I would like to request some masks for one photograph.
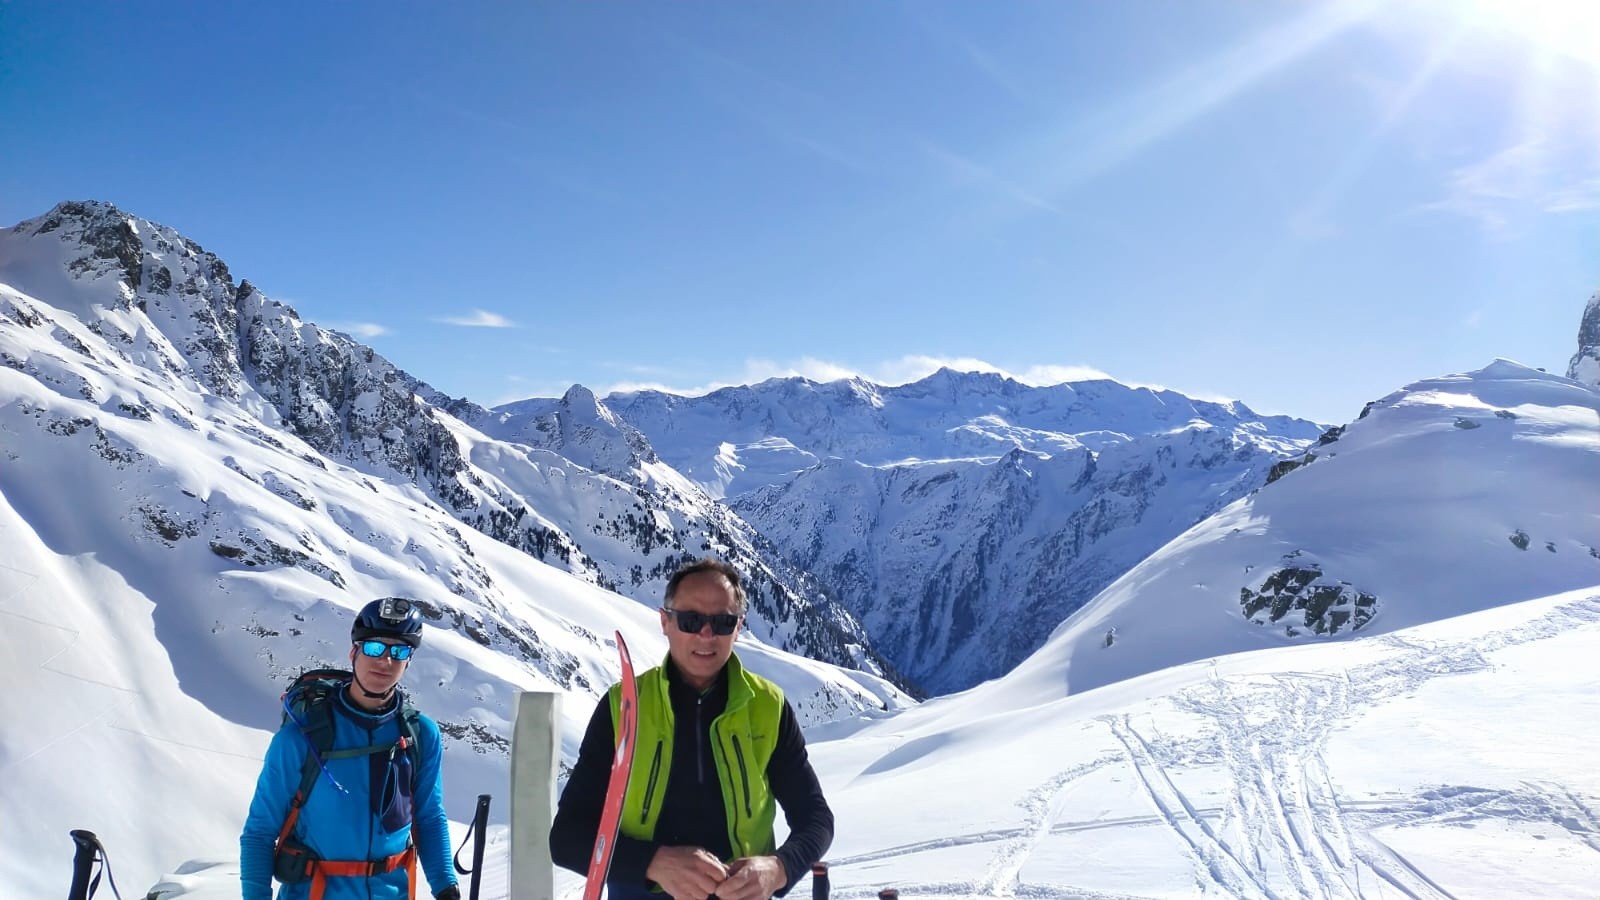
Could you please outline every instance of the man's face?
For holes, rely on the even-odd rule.
[[[360,648],[363,642],[352,644],[351,653],[352,667],[364,688],[374,693],[384,693],[397,684],[409,663],[396,660],[386,651],[382,656],[372,657],[365,655]],[[403,642],[379,638],[374,638],[387,647],[397,645],[405,646]]]
[[[734,628],[733,632],[724,636],[714,634],[712,626],[707,622],[694,634],[681,631],[674,615],[665,609],[660,612],[661,626],[669,644],[669,656],[688,684],[702,691],[711,685],[730,657],[742,620]],[[732,586],[724,575],[713,572],[698,572],[683,578],[668,605],[671,609],[706,614],[737,614],[737,600]]]

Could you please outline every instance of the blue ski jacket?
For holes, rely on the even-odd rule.
[[[419,714],[417,724],[420,767],[412,778],[410,755],[404,752],[330,759],[302,809],[293,833],[320,858],[331,860],[380,860],[407,849],[408,838],[415,837],[420,873],[425,875],[431,891],[416,890],[419,896],[429,896],[457,882],[450,866],[450,841],[441,780],[442,749],[439,728],[429,716]],[[310,745],[294,721],[285,722],[270,743],[240,838],[242,900],[271,900],[274,846],[290,807]],[[396,742],[401,735],[398,715],[403,697],[398,695],[388,711],[374,715],[358,709],[341,689],[334,698],[335,750]],[[391,900],[408,897],[407,872],[404,868],[371,877],[328,877],[325,900]],[[280,887],[278,900],[306,900],[310,891],[310,881]]]

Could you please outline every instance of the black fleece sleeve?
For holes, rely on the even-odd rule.
[[[790,832],[788,837],[776,852],[788,876],[788,883],[777,893],[784,895],[803,877],[809,874],[811,866],[822,858],[831,844],[834,832],[834,818],[809,759],[803,734],[791,706],[785,699],[781,716],[777,742],[767,767],[768,780],[774,797],[782,808]]]
[[[551,856],[554,864],[585,875],[599,826],[615,748],[615,737],[608,695],[603,695],[588,725],[575,764],[560,798],[549,838]],[[614,854],[608,875],[607,882],[647,884],[646,871],[657,848],[656,843],[634,839],[619,834],[614,846]]]

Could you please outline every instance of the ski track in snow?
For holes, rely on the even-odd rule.
[[[1151,801],[1174,832],[1189,846],[1196,865],[1196,884],[1204,891],[1210,882],[1234,897],[1272,896],[1222,842],[1172,781],[1169,771],[1146,740],[1132,728],[1126,717],[1112,717],[1103,719],[1126,749],[1129,761]]]
[[[1079,778],[1115,761],[1114,757],[1105,757],[1061,772],[1022,798],[1018,804],[1027,812],[1028,824],[1016,831],[1018,836],[1007,840],[997,853],[978,885],[979,895],[991,897],[1014,897],[1019,887],[1021,870],[1041,840],[1051,832],[1056,802],[1068,785]]]
[[[1431,643],[1392,635],[1373,637],[1401,651],[1400,655],[1340,672],[1291,672],[1223,677],[1217,674],[1173,696],[1179,710],[1211,720],[1213,732],[1205,738],[1164,739],[1154,728],[1125,715],[1100,717],[1126,751],[1057,773],[1016,801],[1027,814],[1023,825],[901,845],[830,861],[838,875],[854,864],[977,844],[999,844],[986,871],[977,882],[896,883],[905,896],[1122,900],[1129,897],[1066,885],[1022,882],[1019,876],[1046,834],[1165,823],[1189,848],[1197,893],[1256,898],[1355,898],[1393,892],[1409,897],[1454,899],[1452,894],[1373,833],[1379,828],[1425,824],[1459,824],[1482,820],[1552,823],[1600,854],[1600,814],[1564,786],[1525,782],[1516,790],[1444,785],[1406,798],[1341,800],[1323,752],[1331,733],[1365,706],[1412,694],[1432,679],[1491,670],[1486,653],[1600,624],[1600,595],[1568,602],[1519,627],[1464,641]],[[1075,779],[1121,761],[1131,767],[1157,813],[1087,821],[1056,821],[1058,799]],[[1225,797],[1192,798],[1182,787],[1187,774],[1218,768],[1229,775]],[[834,885],[832,895],[841,898],[876,897],[876,888]]]
[[[1600,853],[1600,817],[1571,791],[1559,786],[1524,783],[1520,791],[1448,786],[1392,802],[1339,800],[1322,753],[1330,733],[1352,712],[1352,702],[1364,705],[1412,693],[1434,678],[1485,671],[1492,667],[1485,653],[1600,623],[1600,597],[1567,603],[1524,625],[1479,640],[1431,644],[1389,635],[1379,639],[1404,651],[1400,656],[1346,671],[1342,677],[1323,673],[1278,673],[1270,676],[1214,677],[1173,697],[1181,709],[1213,720],[1215,731],[1212,741],[1164,741],[1141,733],[1128,717],[1104,719],[1128,749],[1129,759],[1165,820],[1189,844],[1213,885],[1234,896],[1299,897],[1360,897],[1364,871],[1410,897],[1452,897],[1446,890],[1369,831],[1383,826],[1467,822],[1486,819],[1551,822]],[[1232,778],[1222,826],[1210,827],[1182,791],[1172,770],[1214,765],[1217,754]]]

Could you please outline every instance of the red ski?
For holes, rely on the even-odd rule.
[[[616,747],[601,819],[587,873],[584,900],[600,900],[611,861],[613,846],[619,831],[624,799],[635,747],[637,723],[637,693],[631,656],[621,635],[618,631],[615,635],[622,671],[621,684],[620,720],[617,724]]]

